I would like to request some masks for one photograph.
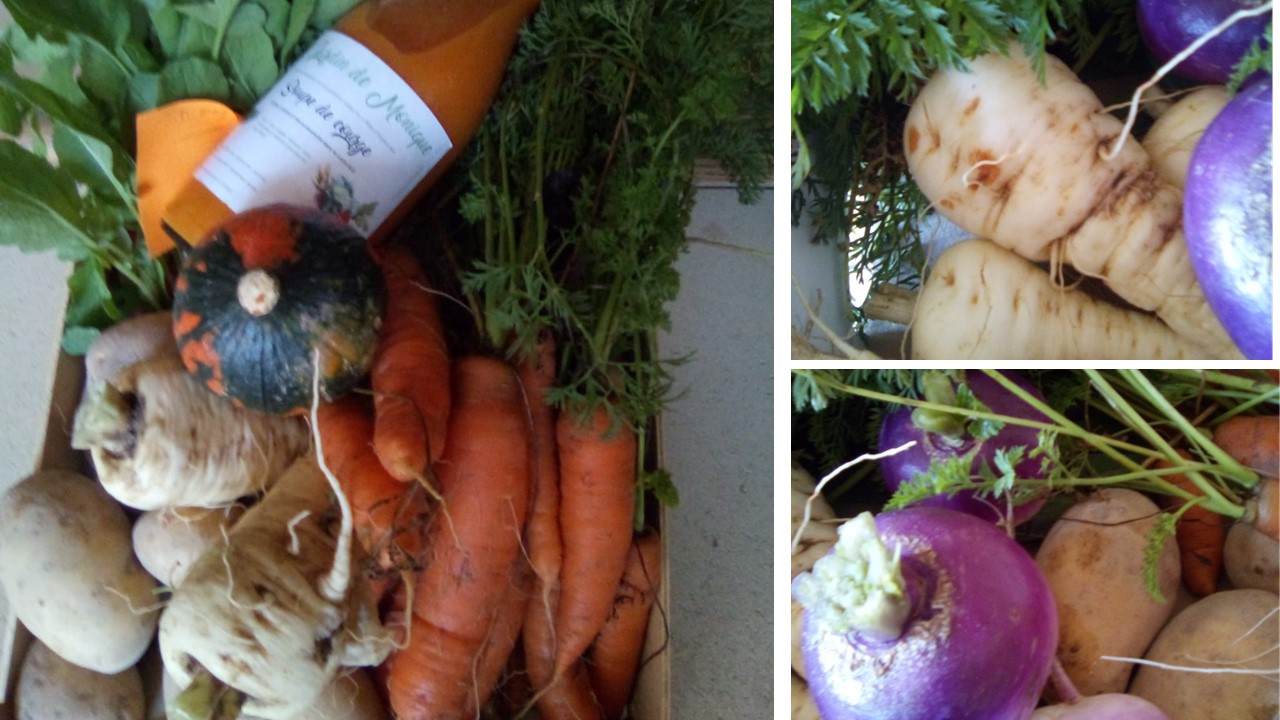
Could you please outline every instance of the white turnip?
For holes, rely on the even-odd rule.
[[[1155,313],[1176,332],[1204,348],[1204,357],[1239,357],[1239,353],[1205,300],[1189,261],[1181,228],[1181,194],[1154,169],[1139,143],[1127,142],[1112,160],[1102,157],[1122,132],[1122,123],[1104,111],[1098,99],[1060,60],[1046,56],[1044,85],[1019,47],[1010,44],[1008,57],[993,53],[971,60],[968,70],[947,69],[937,72],[919,93],[904,124],[908,166],[915,181],[939,212],[974,235],[989,239],[1032,261],[1063,262],[1085,275],[1102,279],[1117,295],[1138,308]]]
[[[805,606],[802,630],[805,672],[814,701],[825,720],[853,720],[858,718],[939,720],[969,718],[989,720],[1023,720],[1033,711],[1050,670],[1057,634],[1057,620],[1048,586],[1025,551],[992,523],[958,511],[927,507],[861,515],[840,527],[840,539],[831,553],[793,581],[793,593]]]

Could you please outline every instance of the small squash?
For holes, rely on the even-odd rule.
[[[315,354],[318,349],[321,399],[333,400],[353,388],[370,367],[381,320],[384,298],[380,275],[363,238],[356,231],[320,211],[297,206],[279,204],[248,210],[229,219],[184,256],[174,292],[174,334],[186,369],[213,391],[244,407],[270,413],[304,412],[311,404]]]

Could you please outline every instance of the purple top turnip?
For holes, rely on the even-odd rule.
[[[824,720],[1025,720],[1034,709],[1051,669],[1058,633],[1055,604],[1045,580],[1026,551],[992,523],[961,512],[938,508],[909,508],[871,516],[868,512],[844,524],[834,550],[793,581],[793,595],[805,607],[800,639],[811,694]]]
[[[1162,64],[1168,61],[1239,10],[1257,7],[1262,3],[1250,0],[1139,0],[1136,8],[1140,32],[1146,45]],[[1254,40],[1262,35],[1270,19],[1266,15],[1241,18],[1175,67],[1173,73],[1190,80],[1214,84],[1227,84],[1235,65],[1239,62]]]
[[[1046,474],[1041,458],[1032,456],[1031,451],[1038,446],[1038,431],[1034,428],[1007,423],[993,436],[983,439],[973,435],[963,417],[955,414],[929,413],[902,406],[886,414],[881,429],[878,450],[885,451],[913,440],[918,441],[914,447],[881,460],[880,466],[886,485],[891,492],[929,471],[932,462],[945,463],[957,457],[972,455],[971,477],[978,478],[984,465],[994,470],[996,450],[1025,447],[1022,459],[1014,468],[1017,478],[1044,478]],[[976,399],[996,414],[1049,423],[1048,418],[981,371],[968,371],[964,381]],[[950,494],[937,495],[918,501],[917,505],[945,507],[976,515],[994,522],[1006,515],[1005,498],[974,490],[963,490]],[[1014,506],[1012,520],[1015,525],[1031,517],[1043,504],[1043,499],[1034,499]],[[1040,401],[1045,400],[1041,392],[1022,377],[1007,371],[1003,374]],[[933,397],[930,388],[926,385],[925,396],[932,401],[952,404],[950,399]],[[954,394],[954,389],[947,380],[939,395]]]
[[[1183,212],[1184,230],[1190,259],[1208,303],[1245,357],[1256,360],[1272,358],[1273,309],[1272,164],[1272,80],[1263,74],[1250,81],[1222,110],[1208,126],[1192,154],[1186,181]]]

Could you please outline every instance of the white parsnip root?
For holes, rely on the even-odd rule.
[[[1192,152],[1211,121],[1225,106],[1229,99],[1225,87],[1210,85],[1198,89],[1184,96],[1162,113],[1143,137],[1142,143],[1157,170],[1168,180],[1180,188],[1184,187]]]
[[[238,408],[207,390],[187,373],[175,350],[141,361],[118,373],[112,381],[101,384],[99,392],[85,398],[76,412],[78,434],[72,446],[90,451],[101,484],[116,500],[135,509],[150,510],[172,506],[215,507],[260,492],[309,447],[306,424],[297,418],[273,416]]]
[[[351,574],[351,559],[340,543],[341,525],[327,478],[311,454],[291,466],[258,505],[251,508],[229,533],[226,543],[210,550],[192,568],[160,618],[160,646],[166,669],[180,686],[187,687],[205,671],[243,698],[243,712],[270,720],[290,718],[313,703],[342,667],[374,665],[382,661],[391,648],[389,636],[381,626],[369,587],[358,574]]]
[[[1035,262],[1061,259],[1086,276],[1101,278],[1119,296],[1138,308],[1156,313],[1170,328],[1205,348],[1200,358],[1241,357],[1207,304],[1190,263],[1181,229],[1181,192],[1152,167],[1150,159],[1138,142],[1125,143],[1113,160],[1102,157],[1122,132],[1122,122],[1105,112],[1096,96],[1062,62],[1051,56],[1045,58],[1045,82],[1043,86],[1027,57],[1013,44],[1007,57],[989,53],[970,62],[970,72],[950,69],[938,72],[923,88],[908,115],[905,132],[908,164],[915,182],[941,213],[976,236],[984,237]]]
[[[974,239],[960,242],[944,251],[933,267],[917,300],[916,323],[912,327],[912,356],[917,359],[971,358],[976,359],[1190,359],[1207,357],[1208,351],[1174,332],[1154,317],[1122,308],[1078,290],[1058,287],[1044,269],[989,241]]]

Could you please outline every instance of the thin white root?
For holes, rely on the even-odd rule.
[[[961,182],[965,187],[978,186],[982,184],[978,181],[969,179],[971,174],[983,167],[988,166],[999,166],[1004,160],[1008,158],[1010,153],[1006,153],[999,158],[987,160],[982,160],[975,163],[962,175]]]
[[[1139,658],[1130,658],[1104,655],[1099,659],[1121,662],[1135,663],[1172,671],[1180,671],[1211,674],[1234,674],[1263,676],[1272,675],[1280,675],[1280,668],[1237,668],[1225,667],[1209,668],[1173,665]]]
[[[299,555],[300,551],[300,544],[299,539],[296,533],[296,525],[311,515],[309,510],[303,510],[293,517],[287,525],[288,532],[290,536],[290,541],[289,554],[295,556]]]
[[[131,614],[138,616],[144,615],[164,609],[167,603],[163,601],[158,602],[152,605],[144,606],[140,608],[135,607],[130,597],[115,587],[107,585],[104,589],[124,600]]]
[[[336,478],[325,461],[320,434],[318,430],[318,409],[320,398],[319,380],[320,376],[320,351],[316,348],[313,352],[313,367],[312,402],[310,414],[312,435],[319,468],[326,478],[336,498],[341,516],[341,523],[334,554],[334,562],[330,572],[321,578],[317,589],[323,598],[336,605],[345,598],[350,584],[350,573],[352,558],[353,515],[350,505]]]
[[[1129,110],[1125,124],[1115,143],[1110,150],[1102,154],[1102,158],[1109,161],[1117,156],[1131,132],[1137,116],[1139,102],[1142,95],[1184,60],[1193,54],[1204,45],[1240,20],[1270,12],[1273,4],[1272,0],[1268,0],[1258,7],[1238,10],[1209,32],[1201,36],[1159,68],[1151,77],[1136,89],[1129,104]]]
[[[813,503],[827,484],[843,471],[865,461],[882,459],[902,452],[916,445],[916,441],[912,440],[900,446],[878,453],[862,455],[837,467],[817,482],[815,488],[806,501],[804,513],[791,543],[791,554],[796,553],[805,529],[811,518],[811,509]]]
[[[858,360],[881,360],[879,356],[869,351],[858,349],[849,344],[818,318],[817,314],[799,288],[799,281],[793,274],[792,278],[796,291],[810,321],[827,339],[833,347],[849,359]]]

